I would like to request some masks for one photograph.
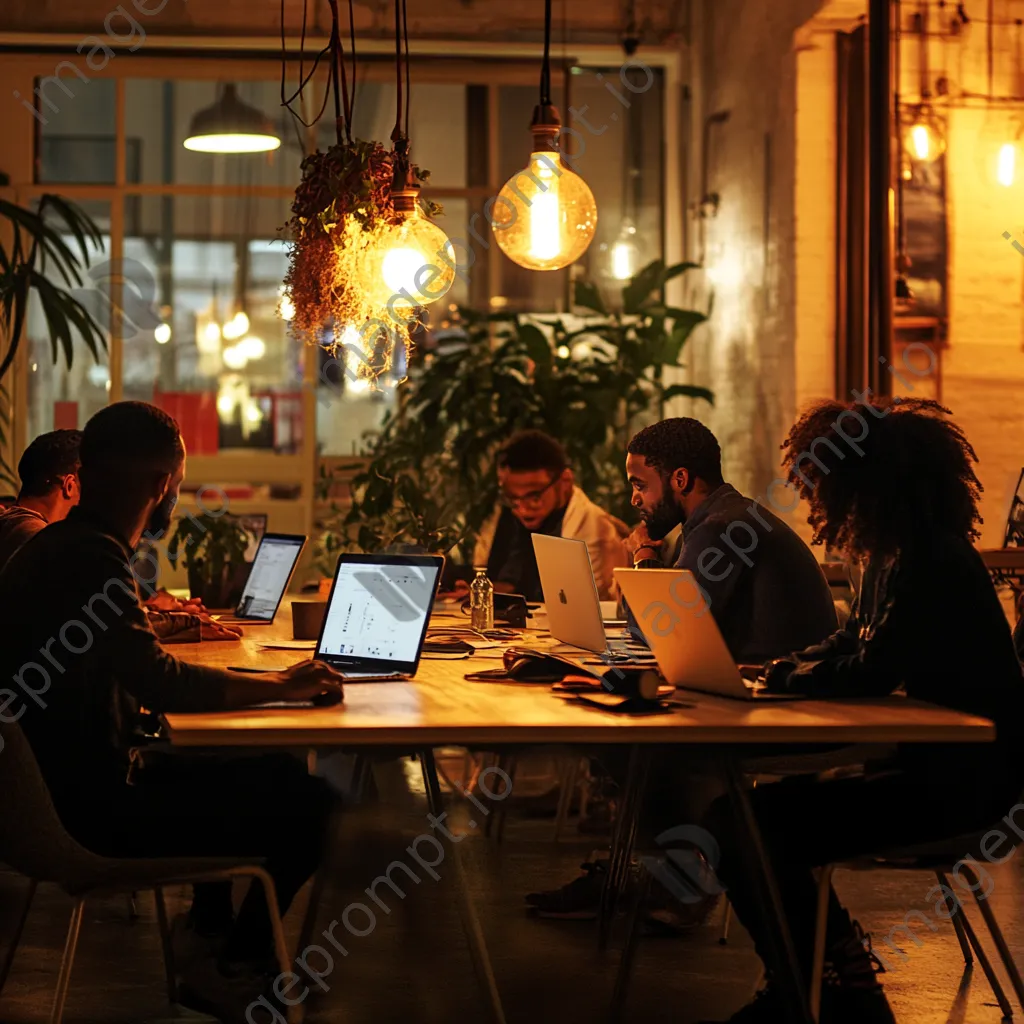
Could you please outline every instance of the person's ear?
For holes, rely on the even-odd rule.
[[[686,468],[680,467],[673,471],[671,478],[672,489],[677,496],[681,496],[686,494],[690,483],[690,474]]]
[[[572,469],[568,467],[566,467],[560,476],[560,480],[564,483],[574,485],[574,475]]]
[[[72,473],[64,476],[61,485],[61,495],[64,500],[69,501],[76,499],[80,492],[79,482],[76,474]]]

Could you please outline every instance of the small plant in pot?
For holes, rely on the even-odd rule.
[[[186,568],[191,598],[199,598],[207,608],[230,608],[237,605],[249,568],[244,558],[250,539],[238,519],[228,514],[213,515],[203,514],[179,517],[173,534],[169,539],[166,551],[169,562],[176,568],[180,554]]]

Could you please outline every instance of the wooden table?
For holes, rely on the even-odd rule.
[[[541,744],[630,744],[629,773],[624,785],[610,864],[603,918],[607,927],[627,876],[653,743],[716,747],[768,921],[774,930],[771,969],[789,1000],[791,1020],[809,1024],[812,1020],[784,912],[743,784],[741,764],[746,748],[785,745],[991,742],[995,727],[984,719],[904,699],[748,703],[678,691],[685,706],[664,714],[638,717],[620,716],[563,700],[544,686],[466,682],[466,672],[499,664],[495,659],[423,660],[414,682],[346,684],[344,704],[328,708],[301,708],[164,716],[173,747],[398,747],[421,751],[431,813],[442,814],[441,797],[431,748],[436,745]],[[173,653],[185,660],[211,666],[284,667],[309,656],[309,652],[260,649],[259,642],[291,637],[291,608],[285,602],[274,625],[247,627],[243,641],[173,645]],[[457,845],[453,845],[463,918],[479,978],[490,996],[493,1020],[505,1020],[476,915],[466,889]]]

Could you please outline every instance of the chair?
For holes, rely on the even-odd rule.
[[[891,852],[880,858],[850,861],[852,867],[864,870],[928,870],[933,872],[945,894],[945,903],[965,960],[965,967],[971,967],[976,956],[991,987],[1004,1019],[1012,1019],[1013,1011],[993,967],[978,938],[962,904],[949,882],[948,875],[958,868],[967,876],[977,906],[981,913],[1020,1004],[1024,1009],[1024,983],[987,898],[978,898],[978,876],[965,858],[967,854],[980,848],[983,832],[932,844]],[[812,1015],[817,1022],[819,1017],[826,937],[825,930],[832,876],[836,865],[827,865],[819,871],[815,943],[809,992]]]
[[[0,725],[0,820],[19,823],[17,828],[4,828],[0,834],[0,859],[29,879],[29,887],[11,942],[0,966],[0,994],[6,983],[39,882],[55,883],[74,901],[50,1016],[51,1024],[61,1022],[87,897],[126,894],[149,889],[154,891],[164,957],[168,995],[172,1003],[177,1000],[177,983],[163,888],[179,884],[230,880],[246,877],[262,883],[271,917],[277,960],[283,973],[289,970],[289,958],[273,882],[257,858],[154,858],[116,859],[97,856],[79,845],[65,830],[55,810],[37,761],[20,727],[15,723]],[[301,1020],[301,1015],[289,1010],[289,1021]]]

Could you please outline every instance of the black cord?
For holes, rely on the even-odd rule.
[[[318,53],[308,75],[304,73],[304,54],[308,20],[307,16],[308,4],[304,1],[299,56],[299,85],[291,96],[285,96],[287,68],[286,37],[284,16],[285,12],[284,0],[281,1],[281,103],[303,127],[309,128],[316,124],[322,116],[330,96],[330,83],[325,91],[324,98],[320,109],[312,121],[307,122],[302,115],[293,108],[292,104],[301,97],[304,89],[315,76],[322,58],[331,51],[327,46]],[[300,149],[304,145],[300,136]]]
[[[552,0],[545,0],[544,51],[540,84],[540,105],[545,106],[551,105],[550,62],[550,47],[552,12]]]
[[[410,60],[407,18],[407,0],[402,0],[402,16],[405,54],[405,133],[406,139],[410,137],[411,84]]]
[[[401,45],[401,20],[402,0],[395,0],[395,49],[396,71],[396,121],[391,136],[393,143],[402,137],[403,108],[402,54]]]
[[[354,117],[354,110],[356,94],[357,70],[356,39],[354,21],[354,0],[349,0],[349,22],[350,26],[351,64],[352,87],[351,98],[349,105],[348,118],[350,127]]]

